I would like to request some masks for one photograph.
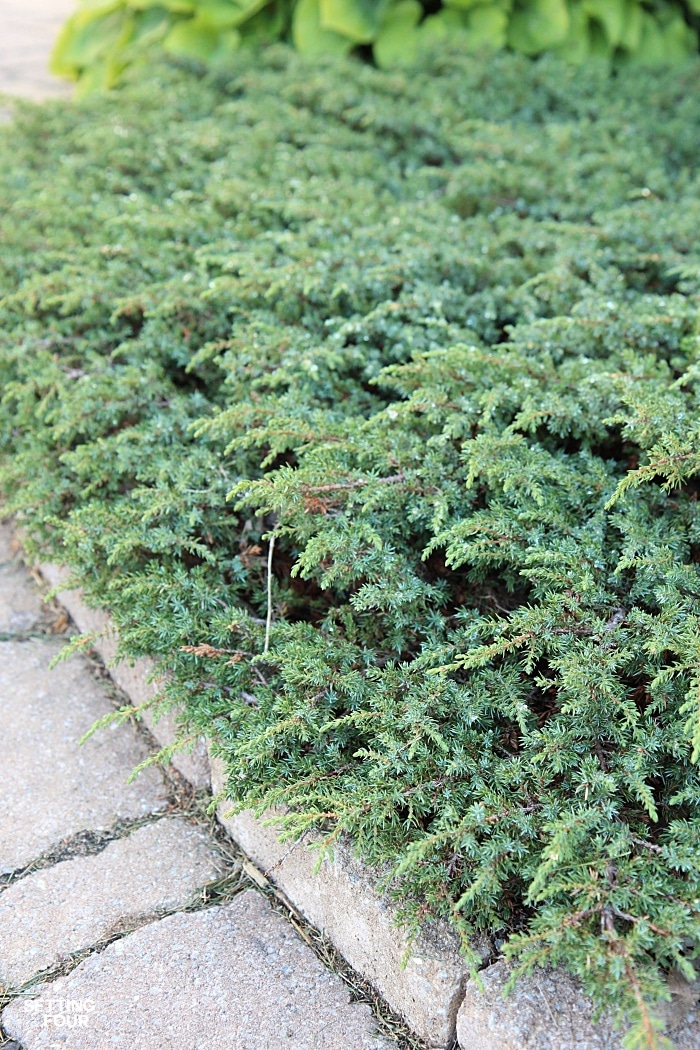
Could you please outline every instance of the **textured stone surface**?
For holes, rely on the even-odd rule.
[[[59,642],[40,639],[21,642],[0,642],[0,739],[2,743],[2,805],[0,809],[0,871],[10,871],[23,866],[60,841],[80,831],[104,829],[119,819],[133,819],[158,810],[166,803],[166,793],[162,778],[157,769],[148,769],[129,785],[126,781],[136,765],[147,756],[145,747],[129,724],[100,731],[80,747],[77,741],[96,721],[113,710],[111,704],[80,658],[74,658],[49,671],[50,660],[62,648]]]
[[[0,92],[25,98],[36,99],[52,96],[69,96],[71,91],[70,85],[52,76],[48,70],[49,56],[62,23],[77,5],[74,0],[0,0]]]
[[[17,559],[13,541],[13,531],[11,525],[0,523],[0,633],[8,632],[17,633],[27,631],[34,627],[41,619],[42,611],[40,597],[27,572]]]
[[[291,928],[256,892],[248,891],[226,906],[171,916],[149,925],[116,942],[81,964],[73,973],[46,986],[35,1002],[16,1000],[3,1012],[2,1022],[9,1037],[18,1039],[25,1050],[49,1050],[58,1045],[69,1050],[105,1050],[112,1047],[127,1050],[322,1050],[388,1050],[389,1044],[375,1034],[368,1007],[349,1003],[349,995],[340,978],[326,970]],[[59,1013],[59,1006],[69,1013],[44,1027],[44,1016]],[[67,1024],[78,1015],[69,1011],[83,1007],[86,1024]]]
[[[83,633],[93,632],[96,638],[95,647],[108,667],[112,677],[136,707],[147,703],[160,693],[158,682],[152,680],[156,664],[150,659],[142,658],[132,663],[116,660],[117,640],[108,616],[104,611],[91,609],[85,604],[80,590],[66,590],[58,592],[58,598]],[[207,748],[203,740],[197,740],[192,750],[175,752],[171,759],[172,764],[197,790],[208,790],[211,782]],[[161,747],[171,746],[177,735],[177,724],[174,712],[168,711],[156,719],[147,707],[142,713],[143,720]],[[69,574],[65,568],[49,563],[40,565],[40,571],[52,588],[61,586],[67,582]]]
[[[458,1013],[457,1032],[460,1050],[621,1050],[622,1038],[605,1019],[595,1025],[592,1020],[593,1006],[572,978],[560,971],[538,970],[520,980],[511,994],[504,998],[503,991],[509,975],[507,963],[498,962],[480,973],[483,986],[482,992],[474,981],[468,981],[464,1001]],[[676,1050],[700,1050],[700,1011],[686,999],[682,1010],[677,1008],[682,999],[681,988],[675,991],[675,1009],[668,1018],[673,1026],[671,1033]]]
[[[139,829],[124,838],[114,841],[98,854],[68,860],[28,876],[0,893],[0,986],[18,987],[42,970],[55,966],[68,955],[97,943],[116,928],[126,926],[140,918],[181,907],[191,899],[197,889],[217,878],[222,873],[223,864],[212,840],[199,828],[179,818],[166,818]]]
[[[371,872],[342,847],[336,848],[333,862],[325,860],[318,872],[314,872],[318,854],[307,849],[303,843],[291,848],[289,843],[280,844],[274,828],[266,827],[249,812],[227,817],[226,802],[219,805],[219,818],[244,851],[312,924],[327,935],[346,960],[372,983],[394,1009],[404,1017],[415,1031],[433,1047],[448,1046],[453,1036],[465,978],[465,967],[454,939],[447,930],[427,930],[413,946],[405,967],[406,938],[395,924],[395,913],[390,903],[377,893]],[[222,766],[216,758],[212,758],[213,789],[216,795],[223,787]]]

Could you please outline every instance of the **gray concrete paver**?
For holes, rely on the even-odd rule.
[[[51,639],[0,642],[0,745],[3,754],[0,781],[0,871],[6,872],[21,868],[64,839],[84,830],[104,830],[119,820],[135,819],[164,808],[168,796],[159,770],[147,768],[133,783],[126,783],[133,769],[147,757],[147,748],[130,725],[114,726],[99,732],[79,748],[78,740],[96,721],[113,710],[112,703],[78,656],[49,670],[49,663],[62,646]]]
[[[53,76],[48,69],[49,58],[62,24],[77,6],[75,0],[0,0],[0,93],[36,100],[49,97],[70,97],[72,85]]]
[[[598,1022],[593,1021],[594,1008],[591,1000],[584,995],[578,982],[562,970],[538,969],[520,978],[509,995],[502,994],[511,973],[508,963],[501,961],[479,972],[480,985],[474,979],[467,982],[464,999],[458,1015],[457,1033],[460,1050],[623,1050],[623,1033],[615,1029],[610,1016],[605,1014]],[[700,1050],[700,1005],[693,1007],[693,997],[697,1000],[700,986],[687,986],[684,998],[673,985],[670,991],[676,1002],[663,1010],[675,1050]]]
[[[0,892],[0,985],[18,988],[41,971],[56,966],[69,955],[98,943],[118,926],[126,927],[138,920],[181,907],[190,901],[198,889],[220,876],[224,866],[212,839],[198,827],[179,818],[164,818],[111,843],[99,854],[75,858],[35,872]]]
[[[30,630],[38,624],[42,615],[42,606],[38,592],[31,584],[26,570],[18,563],[12,542],[12,531],[9,525],[0,523],[0,633],[11,632],[17,633]]]
[[[349,1003],[349,994],[339,977],[327,971],[286,921],[255,891],[246,891],[224,906],[170,916],[137,930],[84,961],[68,976],[45,986],[36,1001],[16,1000],[2,1013],[7,1035],[20,1041],[25,1050],[51,1050],[64,1045],[72,1050],[316,1050],[389,1050],[389,1044],[375,1033],[368,1007]]]

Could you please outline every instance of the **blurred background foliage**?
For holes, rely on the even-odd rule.
[[[681,61],[698,50],[699,0],[409,0],[80,0],[79,8],[64,26],[53,54],[52,67],[55,73],[79,81],[81,92],[114,86],[127,66],[143,58],[155,45],[176,56],[215,65],[227,62],[238,48],[285,39],[306,55],[359,53],[384,68],[410,64],[422,52],[433,49],[442,41],[461,42],[466,52],[507,49],[533,56],[551,51],[575,63],[598,57],[616,63],[630,61],[651,64]]]

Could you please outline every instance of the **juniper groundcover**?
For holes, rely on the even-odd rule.
[[[567,966],[600,1003],[617,1008],[631,1046],[666,1046],[656,1010],[669,969],[691,977],[700,942],[700,515],[699,511],[700,65],[670,71],[569,69],[549,61],[440,55],[405,73],[383,73],[353,61],[309,64],[280,48],[212,75],[164,64],[133,74],[121,91],[77,104],[22,109],[0,136],[0,451],[5,508],[20,515],[36,545],[74,569],[91,600],[112,610],[126,655],[155,654],[170,675],[167,702],[182,705],[183,739],[205,732],[228,764],[230,796],[243,807],[283,806],[287,833],[316,829],[328,848],[345,832],[366,861],[383,865],[409,927],[444,916],[459,930],[473,966],[470,938],[483,930],[523,967],[546,962]]]

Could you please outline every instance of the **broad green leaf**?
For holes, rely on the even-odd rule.
[[[484,0],[445,0],[445,6],[453,7],[462,10],[469,10],[477,6],[484,6]],[[489,7],[494,7],[494,4],[490,4]]]
[[[667,61],[674,62],[684,61],[698,52],[698,37],[696,31],[688,26],[680,13],[679,13],[664,26],[664,34],[667,52],[666,57]]]
[[[423,13],[422,5],[416,0],[400,0],[387,14],[373,47],[373,53],[378,65],[383,68],[414,62],[419,46],[420,37],[416,30]]]
[[[95,92],[105,90],[111,86],[113,64],[104,58],[103,60],[94,61],[81,77],[77,90],[78,98]]]
[[[238,50],[241,42],[241,33],[236,29],[229,29],[219,34],[217,47],[211,61],[214,66],[218,63],[224,62]]]
[[[508,18],[507,13],[495,5],[484,6],[482,5],[469,12],[467,17],[466,26],[468,46],[474,50],[492,49],[497,50],[505,46],[507,40]]]
[[[626,0],[584,0],[583,7],[584,11],[602,25],[611,44],[616,47],[621,41],[624,33],[625,25],[628,15],[628,5]]]
[[[333,54],[340,55],[345,54],[352,48],[352,41],[338,33],[322,27],[320,15],[319,0],[299,0],[294,11],[292,26],[292,36],[295,47],[302,53],[308,55]]]
[[[259,0],[255,7],[246,10],[245,17],[238,25],[241,41],[251,46],[261,46],[272,42],[288,35],[290,28],[288,14],[288,10],[275,3],[269,3],[269,0]]]
[[[96,62],[112,47],[118,43],[127,23],[127,12],[119,2],[111,4],[106,13],[104,8],[98,13],[87,10],[78,12],[69,19],[60,34],[50,60],[50,68],[54,73],[75,78],[81,70]]]
[[[556,55],[569,62],[580,64],[588,58],[591,52],[591,36],[588,16],[582,4],[571,5],[570,12],[570,25],[568,34],[563,43],[552,50]]]
[[[466,23],[464,13],[455,9],[443,8],[440,12],[427,18],[420,26],[418,30],[420,38],[420,49],[424,50],[434,47],[439,42],[451,40],[465,33]]]
[[[697,46],[697,38],[693,31],[688,27],[680,15],[672,18],[662,27],[648,12],[643,12],[643,23],[640,44],[635,57],[646,64],[659,65],[680,61],[689,56]]]
[[[135,25],[132,43],[142,46],[149,45],[165,34],[172,22],[170,13],[160,6],[149,9],[146,9],[136,13],[134,20]]]
[[[173,13],[187,14],[193,12],[197,4],[197,0],[127,0],[127,6],[131,9],[136,11],[157,8],[163,8]]]
[[[565,0],[530,0],[526,5],[522,5],[515,10],[509,26],[508,42],[513,49],[530,55],[534,55],[563,42],[567,35],[570,23],[568,7]]]
[[[206,25],[216,29],[223,29],[232,27],[236,25],[247,16],[242,7],[230,0],[198,0],[195,19],[197,25]]]
[[[163,45],[165,50],[175,56],[194,59],[205,62],[210,61],[216,52],[219,41],[219,35],[216,28],[211,24],[201,21],[197,17],[176,23],[166,37]]]
[[[356,43],[368,43],[376,38],[387,6],[385,0],[320,0],[321,27],[339,33]]]
[[[643,23],[641,6],[634,0],[628,0],[625,14],[625,18],[622,35],[619,42],[620,46],[631,52],[636,52],[641,40]]]

